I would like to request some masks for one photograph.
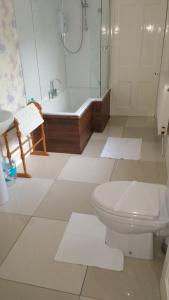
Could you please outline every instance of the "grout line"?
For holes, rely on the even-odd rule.
[[[80,296],[81,298],[82,294],[82,293],[84,285],[87,275],[88,269],[90,267],[86,266],[86,271],[83,282],[81,287]],[[79,299],[80,299],[80,298],[79,297]]]
[[[32,287],[46,290],[51,291],[62,294],[76,296],[80,297],[79,296],[79,294],[75,294],[62,291],[63,290],[58,290],[50,288],[49,288],[42,286],[32,284],[23,282],[19,282],[19,281],[12,280],[1,278],[0,279],[7,282],[9,282],[14,283],[20,285],[24,285],[28,287]],[[39,300],[38,298],[37,300]],[[98,300],[97,298],[96,300]]]
[[[117,170],[119,161],[120,160],[116,159],[114,164],[113,168],[109,181],[111,181],[111,179],[116,170]]]
[[[80,300],[82,296],[85,300],[91,300],[89,299],[96,300],[102,300],[104,299],[98,298],[97,299],[92,297],[93,298],[89,297],[88,297],[80,295],[78,300]]]
[[[57,218],[52,218],[44,216],[33,215],[32,218],[44,219],[46,220],[57,221],[61,222],[68,223],[71,217],[71,215],[70,216],[68,220],[65,220]],[[79,214],[89,215],[87,214],[95,216],[94,210],[93,212],[83,213],[85,212],[80,212],[72,211],[71,214],[74,213]]]

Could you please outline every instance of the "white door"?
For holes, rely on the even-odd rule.
[[[157,93],[161,61],[163,44],[167,4],[167,0],[112,0],[112,22],[113,20],[112,34],[113,38],[112,43],[112,104],[111,113],[121,115],[154,115]]]
[[[164,264],[161,280],[160,284],[161,296],[161,300],[169,300],[169,246],[168,248]]]

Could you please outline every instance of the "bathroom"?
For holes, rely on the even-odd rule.
[[[169,39],[168,35],[169,15],[167,0],[118,0],[0,0],[0,64],[1,68],[0,83],[0,109],[9,111],[16,115],[18,111],[37,102],[42,106],[48,156],[27,155],[26,164],[31,179],[17,178],[9,188],[9,200],[0,206],[0,299],[62,299],[67,300],[156,299],[166,299],[164,281],[168,261],[164,265],[165,256],[161,250],[161,242],[167,230],[157,230],[153,236],[155,252],[153,257],[147,259],[125,256],[104,244],[100,245],[97,239],[104,230],[103,225],[95,216],[100,214],[94,204],[99,202],[97,192],[106,184],[116,185],[118,181],[131,182],[136,189],[135,182],[145,183],[149,192],[156,193],[151,187],[167,187],[169,162],[168,135],[158,135],[156,112],[159,84],[163,75],[166,79],[169,72]],[[68,254],[62,245],[74,240],[77,235],[81,242],[72,254],[70,261],[66,261],[60,256]],[[80,239],[78,232],[66,240],[69,226],[76,222],[76,229],[87,230],[86,236]],[[121,142],[111,158],[109,151],[103,151],[108,141]],[[13,156],[19,172],[23,172],[19,148]],[[17,146],[16,132],[12,130],[8,137],[10,148]],[[148,232],[141,243],[152,247],[152,242]],[[1,137],[1,153],[6,156],[6,148]],[[90,256],[88,234],[92,239],[93,249]],[[143,188],[139,194],[147,201],[147,192]],[[154,196],[153,208],[150,213],[155,212],[157,203]],[[30,141],[24,144],[24,150],[27,151]],[[138,194],[137,203],[141,200]],[[88,261],[82,264],[81,259]],[[2,121],[0,113],[0,127]]]

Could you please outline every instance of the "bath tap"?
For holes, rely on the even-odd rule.
[[[60,79],[58,78],[55,79],[50,81],[50,88],[49,95],[49,99],[52,99],[58,96],[58,92],[59,88],[55,88],[54,86],[54,82],[57,81],[61,86],[62,84],[62,83]]]
[[[49,99],[53,99],[53,98],[57,97],[57,93],[58,95],[57,91],[57,90],[58,89],[54,88],[54,80],[52,80],[51,79],[50,84]]]

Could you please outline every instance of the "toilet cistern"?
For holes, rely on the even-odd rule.
[[[9,200],[9,196],[6,182],[5,180],[3,171],[1,161],[2,161],[1,154],[0,155],[0,205],[2,205],[8,201]],[[12,123],[14,119],[13,114],[11,112],[4,110],[0,110],[0,136],[5,132]]]

